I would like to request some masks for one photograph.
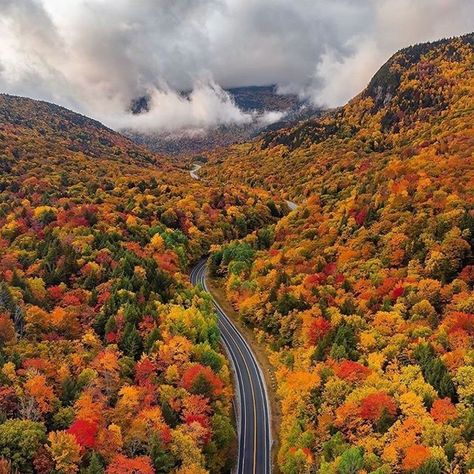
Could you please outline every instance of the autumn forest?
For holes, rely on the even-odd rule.
[[[267,386],[277,426],[273,431],[274,471],[286,474],[469,474],[474,470],[474,37],[470,35],[412,46],[398,52],[374,75],[367,88],[345,105],[281,129],[264,131],[255,139],[202,153],[198,180],[188,173],[197,157],[177,158],[157,154],[95,121],[50,103],[8,95],[0,95],[0,474],[135,474],[139,473],[214,474],[233,472],[239,450],[239,411],[236,407],[237,371],[222,341],[213,295],[190,280],[190,270],[208,256],[207,272],[221,298],[232,308],[232,317],[253,336],[250,343],[265,361],[275,384]]]

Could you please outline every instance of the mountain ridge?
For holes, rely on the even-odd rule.
[[[429,73],[417,67],[410,72],[414,76],[405,82],[406,88],[380,108],[377,104],[377,84],[380,80],[380,71],[385,71],[389,67],[396,69],[401,66],[397,62],[405,59],[404,54],[423,50],[430,51],[440,51],[439,61],[447,60],[449,65],[458,64],[455,57],[450,55],[449,45],[455,44],[467,54],[472,50],[474,33],[457,38],[406,48],[395,54],[375,75],[376,81],[371,81],[367,88],[342,107],[323,114],[321,118],[305,121],[296,126],[262,134],[257,140],[226,149],[215,154],[209,153],[209,166],[201,170],[204,176],[207,168],[214,175],[222,175],[222,179],[233,180],[232,169],[242,169],[247,170],[234,176],[244,182],[252,182],[252,160],[259,160],[260,166],[258,180],[264,185],[268,181],[268,189],[275,189],[274,180],[282,182],[282,178],[275,175],[271,161],[275,161],[278,170],[288,174],[285,178],[292,188],[298,180],[304,181],[309,158],[297,160],[293,152],[297,150],[302,154],[305,149],[309,154],[309,149],[327,142],[327,146],[336,146],[345,147],[345,142],[354,139],[357,146],[353,151],[364,153],[380,152],[393,146],[400,137],[399,130],[388,130],[394,126],[402,126],[404,132],[409,133],[410,123],[406,120],[419,120],[420,125],[428,126],[429,122],[441,119],[444,112],[444,102],[450,98],[452,83],[442,75],[451,73],[435,69]],[[225,169],[225,161],[231,157],[243,162],[241,166]],[[290,159],[295,168],[289,173],[284,168],[284,162]],[[462,97],[450,104],[457,107],[462,103]],[[471,73],[468,64],[464,63],[465,76]],[[458,70],[457,77],[468,87],[468,82],[460,76]],[[273,150],[268,159],[265,159],[265,152]],[[409,85],[414,84],[415,90]]]
[[[0,127],[10,123],[26,134],[35,134],[35,139],[43,141],[47,145],[45,138],[48,134],[54,142],[59,144],[60,139],[67,143],[67,148],[71,153],[83,152],[93,157],[101,157],[115,160],[119,157],[130,162],[134,160],[144,163],[170,165],[169,160],[136,144],[131,140],[96,120],[58,105],[43,101],[38,101],[33,99],[5,94],[0,94]]]

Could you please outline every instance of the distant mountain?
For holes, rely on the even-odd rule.
[[[278,93],[277,85],[270,85],[268,86],[253,86],[241,87],[226,89],[231,96],[238,107],[245,111],[250,111],[255,110],[259,112],[271,111],[289,111],[298,109],[306,103],[300,99],[294,94],[283,95]]]
[[[136,142],[144,145],[156,152],[174,155],[192,155],[251,139],[263,132],[280,129],[317,115],[319,111],[310,104],[293,94],[279,94],[275,85],[267,86],[254,86],[231,88],[226,90],[238,107],[244,112],[255,114],[255,118],[251,123],[240,125],[224,125],[208,130],[179,130],[175,132],[167,132],[143,133],[132,130],[124,130],[124,134]],[[146,113],[149,109],[149,99],[146,95],[134,100],[130,106],[130,110],[135,114]],[[267,114],[273,112],[274,116]]]

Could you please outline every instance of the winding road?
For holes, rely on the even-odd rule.
[[[272,472],[272,458],[271,454],[272,444],[270,410],[267,391],[262,371],[248,343],[219,304],[212,296],[206,282],[206,269],[207,259],[202,259],[191,271],[190,275],[191,281],[195,286],[199,284],[211,295],[218,317],[218,323],[223,344],[231,363],[236,382],[236,408],[238,420],[238,453],[236,474],[268,474]],[[198,172],[202,165],[194,163],[189,173],[193,179],[200,180]],[[286,203],[291,212],[297,209],[298,205],[286,199]]]
[[[198,172],[202,167],[202,165],[195,163],[194,163],[191,170],[189,170],[189,173],[192,178],[196,180],[200,180],[200,175],[199,177]],[[285,200],[286,203],[291,212],[292,211],[296,209],[297,209],[298,205],[292,201],[288,200]]]
[[[272,472],[272,464],[271,451],[272,441],[270,423],[270,408],[263,373],[249,345],[214,297],[213,301],[218,317],[218,323],[223,344],[232,365],[236,381],[236,409],[238,420],[238,454],[236,470],[236,474],[268,474]],[[192,270],[190,274],[191,281],[195,285],[199,285],[210,294],[206,281],[206,267],[207,259],[202,259]]]

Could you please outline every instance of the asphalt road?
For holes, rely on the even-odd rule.
[[[271,459],[271,450],[270,409],[263,374],[249,345],[218,303],[214,300],[215,309],[218,315],[218,322],[223,344],[231,362],[236,381],[236,409],[238,420],[238,455],[235,473],[240,474],[267,474],[272,472]],[[202,259],[192,270],[190,276],[192,282],[195,286],[199,284],[208,292],[206,281],[206,267],[207,259]]]

